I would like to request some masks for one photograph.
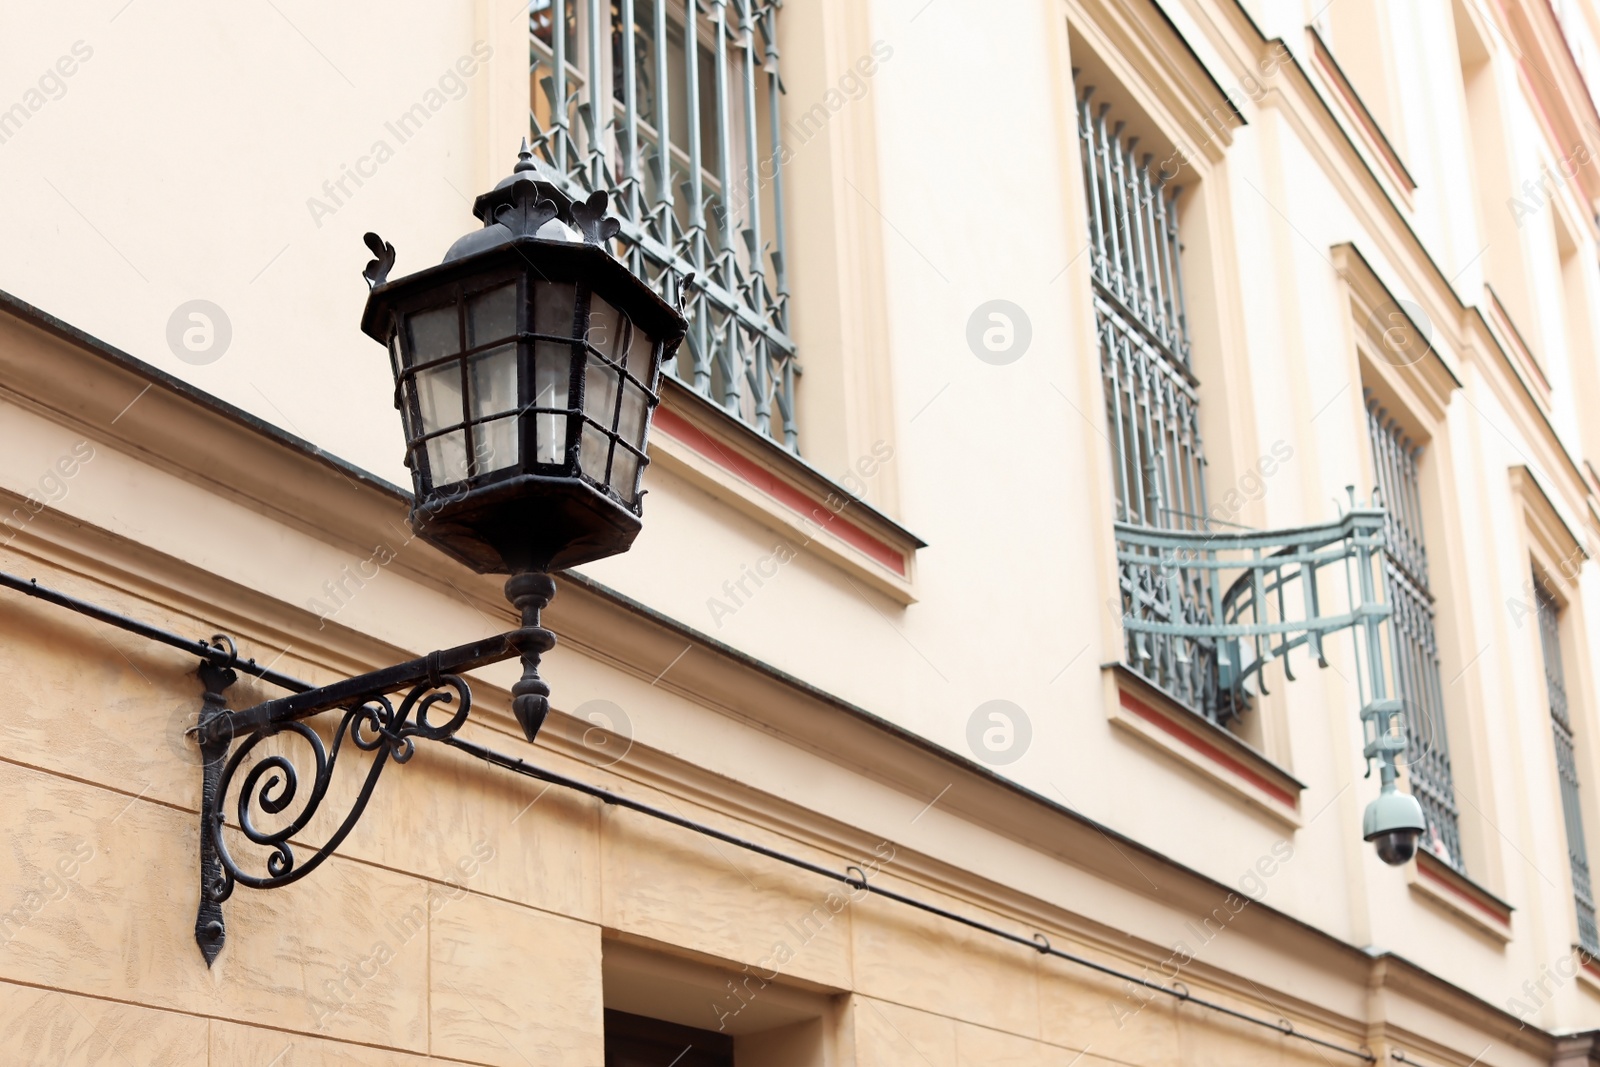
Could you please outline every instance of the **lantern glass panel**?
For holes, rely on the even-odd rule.
[[[582,473],[603,485],[606,480],[611,438],[587,420],[583,425],[579,455]]]
[[[576,300],[575,285],[568,283],[539,283],[534,286],[534,333],[563,338],[575,337],[575,306]]]
[[[418,374],[415,383],[417,401],[425,433],[434,433],[442,427],[457,425],[463,421],[460,362],[452,361]],[[459,481],[468,474],[464,431],[457,429],[427,438],[425,443],[430,484],[437,486]]]
[[[573,352],[573,345],[542,340],[534,342],[534,408],[569,408]],[[536,334],[564,338],[576,338],[576,291],[573,283],[541,283],[534,284],[533,330]],[[567,415],[544,411],[535,412],[535,461],[542,464],[565,464],[567,457]]]
[[[600,483],[605,484],[611,441],[609,433],[614,427],[617,397],[618,371],[600,357],[590,353],[587,358],[584,381],[584,413],[588,417],[584,424],[580,446],[580,466],[584,474]]]
[[[642,387],[631,381],[624,381],[620,414],[617,429],[619,439],[643,451],[646,420],[649,408],[647,394]]]
[[[473,420],[492,420],[479,423],[473,427],[474,447],[474,475],[516,466],[520,458],[516,417],[517,399],[517,349],[514,343],[501,346],[468,358],[470,414]]]
[[[587,416],[607,431],[614,429],[617,403],[617,390],[619,374],[615,368],[592,354],[588,357],[585,373],[584,411]]]
[[[473,295],[468,302],[468,347],[474,347],[512,337],[516,331],[516,307],[517,285],[513,282],[494,289]]]
[[[626,356],[626,369],[648,386],[653,384],[652,362],[654,355],[655,342],[642,330],[635,326],[630,335]]]
[[[571,380],[572,346],[541,341],[534,344],[534,408],[563,408],[567,406]],[[567,415],[538,410],[535,415],[535,462],[549,464],[566,463]]]
[[[611,306],[603,297],[596,294],[591,297],[589,324],[586,339],[592,346],[614,362],[621,362],[627,320],[619,311]]]
[[[637,479],[639,468],[639,458],[619,443],[613,451],[610,483],[613,490],[624,502],[630,505],[634,503],[637,495]]]
[[[460,352],[459,342],[460,338],[457,307],[452,305],[412,313],[408,320],[411,340],[410,367]]]

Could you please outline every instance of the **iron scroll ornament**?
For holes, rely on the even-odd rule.
[[[315,729],[298,719],[251,733],[230,755],[219,780],[217,801],[207,819],[207,835],[220,863],[220,874],[207,889],[208,898],[218,904],[228,899],[237,883],[261,890],[290,884],[318,868],[340,845],[359,820],[389,759],[404,765],[414,753],[414,738],[437,741],[452,737],[466,721],[471,707],[470,687],[459,676],[449,675],[414,686],[397,707],[383,694],[345,709],[328,750]],[[296,734],[309,748],[315,761],[310,794],[299,814],[274,832],[261,829],[252,813],[252,805],[271,816],[290,810],[299,790],[299,773],[287,756],[277,752],[251,764],[238,791],[236,809],[239,830],[249,842],[269,849],[265,876],[248,873],[232,855],[223,832],[225,804],[237,773],[261,740],[284,734]],[[302,863],[298,863],[289,840],[305,828],[319,811],[346,740],[358,749],[376,754],[353,805],[335,832]],[[434,726],[428,713],[438,704],[456,705],[449,720]]]
[[[473,706],[465,672],[514,657],[521,657],[524,674],[514,688],[513,709],[520,719],[541,720],[548,707],[548,687],[538,675],[539,656],[555,644],[554,634],[538,625],[539,614],[554,592],[553,582],[545,575],[514,576],[523,627],[319,688],[296,685],[294,694],[238,710],[227,708],[225,693],[238,677],[235,668],[253,673],[254,662],[240,662],[230,640],[215,639],[213,657],[200,663],[199,675],[205,690],[198,724],[190,730],[201,749],[203,772],[199,838],[200,893],[195,928],[196,941],[209,967],[223,948],[226,933],[222,905],[238,885],[263,890],[290,884],[313,871],[342,844],[363,814],[384,767],[391,761],[404,764],[412,757],[416,740],[450,741],[465,723]],[[323,804],[341,755],[353,747],[373,756],[352,806],[331,835],[302,862],[290,841],[310,824]],[[231,802],[238,825],[228,827],[250,844],[267,849],[264,874],[248,871],[230,850],[224,826]],[[299,767],[284,753],[260,754],[256,748],[268,737],[290,735],[309,750],[311,767]],[[330,746],[305,720],[324,711],[340,712]],[[258,815],[277,816],[296,813],[279,829],[263,829]],[[296,802],[308,784],[303,808]],[[302,768],[309,774],[309,783],[302,783]],[[404,692],[397,705],[390,695]]]

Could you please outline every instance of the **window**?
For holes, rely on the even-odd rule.
[[[1560,644],[1560,608],[1536,572],[1533,581],[1537,610],[1547,696],[1551,718],[1581,948],[1592,954],[1600,954],[1600,934],[1597,930],[1595,908],[1583,829],[1574,741],[1569,712]]]
[[[1093,104],[1090,89],[1079,98],[1079,121],[1090,236],[1089,252],[1111,449],[1117,522],[1128,525],[1207,532],[1204,451],[1199,430],[1197,380],[1190,369],[1190,343],[1185,315],[1175,188],[1170,188],[1148,154],[1140,161],[1121,124],[1108,120],[1109,106]],[[1126,664],[1175,700],[1214,721],[1224,723],[1232,714],[1229,701],[1219,692],[1216,648],[1209,639],[1128,631]],[[1167,623],[1213,622],[1217,604],[1214,570],[1166,563],[1156,566],[1125,560],[1118,569],[1123,616]]]
[[[606,1008],[604,1015],[605,1039],[605,1067],[734,1067],[733,1038],[724,1034],[666,1022]]]
[[[696,275],[685,304],[690,334],[668,372],[760,431],[794,449],[798,443],[794,407],[797,364],[789,327],[783,220],[782,146],[778,104],[777,0],[532,0],[530,7],[530,121],[534,148],[576,198],[596,189],[610,189],[622,228],[619,240],[628,266],[673,299],[687,274]]]
[[[1421,845],[1456,869],[1462,869],[1459,825],[1447,739],[1435,622],[1435,602],[1429,586],[1428,565],[1423,536],[1418,458],[1423,449],[1409,437],[1405,428],[1368,395],[1368,425],[1380,502],[1386,510],[1383,557],[1384,596],[1393,609],[1390,628],[1391,658],[1396,691],[1403,704],[1407,734],[1406,764],[1410,790],[1422,807],[1428,825]]]

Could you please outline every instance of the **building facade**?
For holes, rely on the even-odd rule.
[[[0,1018],[8,1057],[23,1063],[806,1065],[1406,1063],[1502,1067],[1600,1062],[1600,964],[1588,838],[1600,825],[1600,622],[1600,428],[1600,8],[1574,0],[1005,0],[554,0],[233,8],[115,0],[92,8],[29,5],[0,39],[0,234],[0,573],[0,666],[11,704],[0,724]],[[513,663],[475,670],[464,746],[426,742],[382,772],[350,836],[304,879],[225,900],[226,942],[207,966],[200,862],[202,658],[126,623],[237,651],[234,709],[420,656],[515,627],[499,578],[474,573],[414,536],[388,359],[360,330],[369,230],[394,244],[401,273],[438,263],[522,142],[574,197],[609,192],[617,255],[689,316],[650,434],[643,532],[630,552],[562,574],[545,618],[560,642],[543,660],[554,710],[532,746],[512,716]],[[291,730],[265,740],[223,809],[242,864],[272,870],[239,825],[288,826],[316,781],[315,741]],[[1386,751],[1425,819],[1415,859],[1389,867],[1362,838]],[[348,746],[315,815],[289,838],[302,860],[339,829],[376,757]],[[330,749],[339,715],[306,720]]]

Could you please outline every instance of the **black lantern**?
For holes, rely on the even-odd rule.
[[[370,233],[366,240],[378,258],[368,265],[370,292],[361,328],[389,349],[415,490],[411,519],[417,534],[479,572],[521,574],[570,567],[627,550],[640,530],[641,479],[658,375],[686,333],[684,317],[606,249],[620,225],[606,214],[606,192],[576,202],[561,191],[524,147],[514,172],[473,204],[483,227],[455,241],[440,265],[387,282],[394,250]]]
[[[660,366],[673,355],[687,331],[684,317],[607,250],[620,225],[605,214],[609,196],[602,190],[579,202],[566,195],[524,144],[513,174],[476,200],[473,211],[483,225],[454,243],[440,264],[389,282],[395,249],[370,232],[365,240],[376,256],[364,272],[371,288],[361,328],[389,350],[414,486],[411,523],[419,536],[481,573],[510,573],[505,593],[522,615],[524,678],[513,688],[515,714],[531,742],[548,712],[549,689],[537,675],[539,656],[555,642],[538,618],[556,590],[547,573],[627,551],[641,528],[641,479]]]

